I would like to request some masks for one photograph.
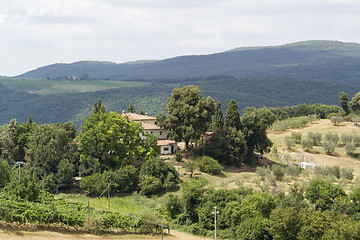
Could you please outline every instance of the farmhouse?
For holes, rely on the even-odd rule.
[[[144,130],[145,131],[141,133],[141,138],[145,138],[147,133],[153,134],[158,137],[156,138],[158,139],[157,144],[160,148],[160,154],[164,155],[169,154],[174,154],[177,149],[177,144],[175,141],[166,139],[166,130],[156,125],[156,118],[148,115],[146,112],[145,115],[144,115],[132,113],[126,113],[124,109],[122,112],[122,116],[126,116],[130,119],[129,120],[137,122],[142,124]]]

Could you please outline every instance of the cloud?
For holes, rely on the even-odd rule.
[[[114,0],[1,0],[0,7],[1,55],[6,57],[6,63],[0,65],[0,75],[15,75],[40,66],[62,61],[69,62],[81,60],[105,60],[119,62],[144,59],[158,59],[187,54],[206,54],[223,51],[241,46],[274,45],[310,39],[330,39],[348,41],[358,41],[360,35],[353,29],[358,29],[360,22],[359,10],[360,2],[356,0],[304,0],[300,1],[278,0],[210,0],[206,1],[202,0],[134,0],[128,1]]]

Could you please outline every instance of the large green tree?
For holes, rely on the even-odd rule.
[[[172,93],[171,97],[168,98],[166,108],[169,115],[166,120],[166,126],[168,135],[177,141],[184,141],[187,149],[190,140],[196,141],[200,139],[201,135],[207,130],[209,125],[211,122],[211,116],[213,115],[215,108],[214,100],[209,96],[205,101],[198,86],[190,85],[182,88],[175,88]]]
[[[81,175],[89,175],[96,172],[102,172],[105,170],[114,170],[119,168],[123,165],[127,165],[133,163],[133,159],[146,157],[149,151],[155,154],[156,142],[154,141],[146,141],[146,145],[139,135],[143,132],[141,124],[129,120],[120,114],[115,112],[93,111],[92,115],[86,119],[78,138],[79,139],[80,163],[81,161],[80,172]],[[100,107],[94,106],[98,109]]]
[[[360,92],[356,93],[354,97],[352,99],[350,103],[351,109],[356,113],[358,113],[360,110]]]
[[[271,126],[275,120],[275,115],[267,108],[258,109],[254,108],[249,108],[245,109],[245,113],[241,117],[241,130],[244,135],[246,142],[248,150],[248,157],[252,157],[251,156],[255,150],[260,153],[267,152],[272,145],[271,140],[267,136],[266,132],[267,128]]]
[[[237,105],[235,100],[233,99],[231,99],[227,107],[225,118],[225,124],[226,126],[236,128],[234,129],[239,130],[240,128],[241,123],[240,122],[240,116],[239,114]]]
[[[224,121],[223,112],[221,107],[221,103],[219,101],[217,104],[216,102],[215,113],[213,120],[213,124],[212,129],[214,132],[221,130],[224,126]]]
[[[345,112],[347,116],[348,113],[349,115],[350,110],[349,112],[349,99],[348,95],[344,92],[340,92],[338,96],[338,99],[339,103]]]

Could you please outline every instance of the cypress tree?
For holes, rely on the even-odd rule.
[[[240,120],[240,116],[239,114],[237,105],[235,100],[233,99],[231,99],[229,103],[226,111],[225,122],[225,126],[232,127],[236,129],[237,130],[239,130],[241,125]]]
[[[213,131],[215,131],[215,132],[220,130],[224,127],[224,123],[223,112],[221,107],[221,103],[219,101],[216,105],[215,111],[215,115],[213,121]]]

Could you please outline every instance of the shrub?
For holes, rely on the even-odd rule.
[[[285,170],[286,174],[292,177],[292,178],[297,177],[299,176],[301,172],[301,168],[297,166],[287,166]]]
[[[329,121],[330,119],[331,123],[335,124],[333,125],[336,126],[344,120],[342,116],[339,116],[333,115],[329,117]]]
[[[291,135],[292,138],[294,138],[296,143],[300,143],[301,141],[302,133],[298,132],[292,132]]]
[[[345,148],[346,152],[347,155],[351,155],[354,154],[355,150],[356,152],[356,148],[355,143],[351,142],[349,142],[345,144]]]
[[[326,141],[334,143],[335,147],[338,142],[339,138],[337,133],[333,133],[329,132],[330,133],[325,134],[325,139]]]
[[[116,179],[116,183],[117,181],[119,191],[123,192],[127,192],[130,193],[136,190],[139,180],[139,178],[137,170],[133,165],[128,165],[124,167],[118,172]]]
[[[360,121],[360,115],[356,115],[352,118],[352,122],[353,121],[355,126],[357,126]]]
[[[291,137],[287,137],[289,136],[285,137],[284,142],[288,149],[289,149],[293,146],[295,145],[295,139]]]
[[[344,145],[353,141],[353,136],[350,134],[342,133],[341,136],[341,140]]]
[[[360,135],[359,135],[355,133],[354,133],[353,137],[353,141],[357,147],[358,146],[360,145]]]
[[[257,167],[256,172],[257,175],[261,177],[262,180],[264,180],[266,176],[271,174],[271,169],[268,167]]]
[[[175,154],[175,159],[177,162],[181,162],[183,158],[183,156],[182,152],[178,151],[176,151]]]
[[[323,144],[323,147],[326,153],[330,154],[331,153],[335,150],[335,145],[334,143],[327,140],[325,140]]]
[[[301,142],[301,144],[304,150],[309,151],[307,150],[313,149],[313,141],[309,139],[303,139]]]
[[[140,194],[144,194],[144,195],[148,194],[152,194],[158,192],[162,190],[162,184],[160,179],[156,177],[147,175],[143,175],[140,177],[139,188],[141,189]]]
[[[321,141],[321,135],[322,134],[318,133],[309,132],[307,136],[309,140],[310,139],[313,143],[313,145],[318,145]]]
[[[218,174],[223,170],[223,166],[219,164],[216,160],[212,158],[207,156],[204,156],[199,159],[198,158],[199,170],[202,172],[213,174]]]
[[[283,176],[284,178],[285,172],[285,171],[283,167],[277,164],[276,164],[272,166],[272,172],[273,174],[276,178],[277,181],[282,180]]]
[[[353,178],[354,177],[353,172],[354,170],[351,168],[341,168],[340,173],[341,177],[345,178],[351,181]]]

